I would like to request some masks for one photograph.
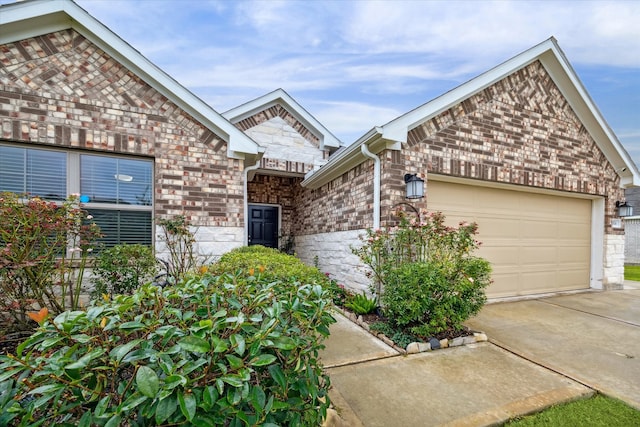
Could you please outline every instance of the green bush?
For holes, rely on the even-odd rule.
[[[446,330],[460,330],[464,321],[478,313],[486,301],[484,289],[490,282],[490,265],[485,259],[469,257],[459,261],[455,269],[451,270],[450,266],[430,262],[407,263],[392,271],[387,276],[385,290],[381,299],[385,314],[389,319],[392,325],[415,335],[426,338]]]
[[[363,290],[362,294],[356,294],[349,297],[345,303],[345,307],[351,310],[356,314],[362,315],[371,313],[376,310],[377,306],[376,300],[368,297]]]
[[[335,321],[328,312],[329,298],[320,285],[268,280],[250,275],[227,275],[216,277],[208,275],[162,289],[146,284],[131,295],[119,295],[107,303],[91,306],[85,311],[64,312],[50,321],[44,320],[38,330],[18,348],[16,355],[0,356],[0,425],[29,426],[49,425],[106,426],[195,425],[199,426],[320,425],[329,405],[327,393],[329,379],[322,371],[318,356],[322,339],[329,334],[328,326]]]
[[[151,248],[147,246],[136,244],[122,244],[103,250],[95,259],[92,278],[93,290],[91,295],[93,299],[101,298],[102,295],[129,294],[142,285],[153,280],[157,270],[157,264]]]
[[[247,272],[251,270],[265,279],[298,281],[302,283],[317,283],[327,287],[328,281],[327,277],[316,268],[305,264],[298,259],[290,255],[285,254],[275,249],[257,245],[236,248],[225,254],[215,263],[210,266],[209,270],[214,274],[219,274],[225,272],[234,272],[242,270]]]

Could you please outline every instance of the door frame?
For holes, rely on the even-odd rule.
[[[251,206],[273,207],[277,208],[277,224],[278,230],[277,243],[278,249],[280,246],[280,236],[282,217],[282,209],[281,205],[277,204],[261,203],[257,203],[247,202],[247,208],[245,214],[245,226],[244,247],[249,245],[248,239],[249,233],[249,227],[251,219],[249,215],[249,211]]]

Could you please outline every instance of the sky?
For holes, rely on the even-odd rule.
[[[636,164],[640,166],[640,1],[346,1],[308,1],[104,0],[75,0],[78,4],[158,66],[220,113],[281,87],[345,144],[349,144],[375,126],[380,126],[450,90],[550,37],[555,37],[600,111]]]

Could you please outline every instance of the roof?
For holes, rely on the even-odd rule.
[[[428,120],[535,61],[540,61],[600,149],[619,175],[624,188],[640,184],[640,173],[637,167],[601,114],[554,38],[550,38],[471,80],[382,126],[374,128],[345,149],[334,156],[319,170],[310,172],[301,185],[316,188],[333,179],[367,159],[361,152],[360,145],[366,144],[373,153],[378,153],[386,148],[399,150],[402,143],[406,143],[409,131]]]
[[[199,98],[159,68],[116,34],[71,0],[26,0],[0,6],[0,45],[63,30],[73,29],[103,50],[156,90],[166,97],[228,143],[228,157],[244,159],[253,164],[261,157],[263,149],[256,143]]]
[[[320,141],[320,149],[330,148],[331,149],[339,148],[342,144],[336,137],[287,93],[280,88],[269,93],[241,105],[225,112],[221,115],[234,123],[236,123],[270,107],[279,104],[283,106],[291,114],[313,133]]]

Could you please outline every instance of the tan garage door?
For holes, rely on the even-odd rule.
[[[590,280],[590,253],[591,201],[589,200],[466,185],[430,180],[428,184],[428,210],[441,211],[447,216],[447,224],[456,225],[461,221],[476,221],[479,225],[479,240],[483,243],[478,254],[492,262],[494,283],[487,289],[487,296],[492,297],[516,296],[588,288]]]

